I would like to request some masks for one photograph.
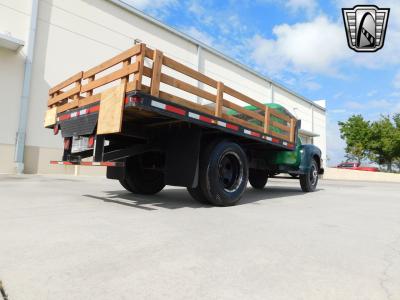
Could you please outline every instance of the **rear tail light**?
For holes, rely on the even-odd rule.
[[[88,142],[88,146],[89,148],[93,148],[94,146],[95,137],[93,134],[91,137],[90,135]]]
[[[130,101],[134,104],[141,104],[143,100],[141,97],[137,96],[132,96],[134,97],[130,97]]]

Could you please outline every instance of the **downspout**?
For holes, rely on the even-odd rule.
[[[204,71],[202,65],[202,47],[199,45],[197,45],[197,51],[196,56],[197,62],[196,60],[197,67],[197,71],[201,73]],[[202,101],[201,97],[197,96],[197,102],[198,104],[202,104],[203,101]],[[199,81],[198,80],[197,87],[201,89],[203,88],[203,84]]]
[[[35,43],[35,39],[37,26],[38,8],[38,0],[33,0],[32,3],[31,17],[27,49],[27,55],[25,59],[24,75],[23,84],[20,102],[20,108],[18,128],[16,139],[15,153],[15,157],[16,167],[17,174],[22,174],[24,170],[24,153],[26,134],[29,104],[30,93],[30,89],[32,70],[32,62],[34,53]]]

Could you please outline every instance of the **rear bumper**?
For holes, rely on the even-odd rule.
[[[50,161],[50,164],[61,165],[70,165],[89,166],[97,166],[116,167],[124,167],[126,163],[122,162],[114,162],[110,161],[102,162],[86,162],[82,161],[80,162],[60,161]]]

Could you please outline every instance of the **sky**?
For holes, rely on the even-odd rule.
[[[324,1],[310,0],[230,0],[221,1],[203,0],[124,0],[128,3],[168,25],[193,37],[254,69],[311,100],[327,100],[327,141],[329,165],[333,165],[343,160],[345,143],[341,140],[337,123],[345,120],[353,114],[362,114],[367,120],[375,120],[384,115],[400,112],[400,0],[359,1],[329,0]],[[368,3],[391,9],[384,48],[376,53],[357,53],[348,48],[343,23],[341,8],[349,8],[355,5]]]

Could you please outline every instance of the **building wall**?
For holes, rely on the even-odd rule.
[[[197,54],[197,45],[170,32],[105,0],[40,0],[38,23],[34,56],[26,146],[26,170],[31,173],[70,172],[47,164],[50,159],[59,159],[61,155],[62,139],[58,136],[54,136],[51,130],[43,129],[43,120],[49,88],[80,70],[86,70],[132,46],[135,39],[139,39],[152,48],[159,48],[168,56],[196,69],[198,61]],[[262,102],[272,102],[269,83],[204,49],[201,56],[201,69],[208,75]],[[1,64],[5,66],[0,69],[0,86],[6,90],[6,97],[1,98],[1,104],[8,102],[12,113],[0,112],[0,122],[4,123],[5,116],[11,119],[6,128],[11,128],[5,132],[0,132],[0,143],[13,147],[17,128],[19,105],[23,73],[24,52],[15,53],[2,49],[0,53]],[[30,12],[30,0],[0,0],[0,24],[0,31],[15,31],[15,37],[27,41]],[[306,130],[311,131],[311,105],[279,88],[275,88],[274,99],[289,109],[293,114],[302,119]],[[11,164],[8,156],[7,163],[0,163],[0,172],[9,172]],[[197,97],[182,95],[192,101],[197,101]],[[320,117],[324,119],[324,111]],[[319,130],[324,131],[323,125]]]

